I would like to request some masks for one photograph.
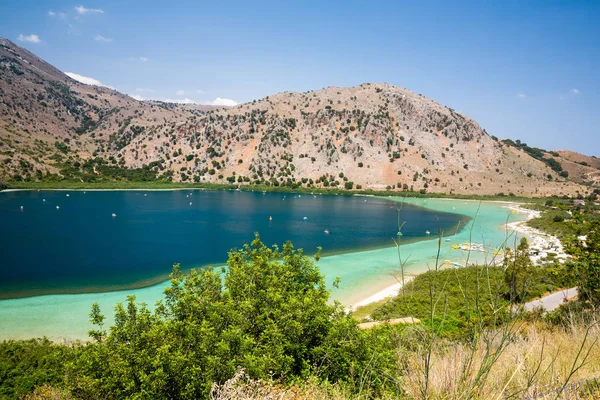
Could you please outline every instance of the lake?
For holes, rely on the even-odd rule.
[[[174,263],[180,263],[183,269],[225,263],[229,250],[250,242],[255,232],[259,232],[263,241],[269,245],[289,240],[312,255],[320,245],[325,255],[353,252],[392,246],[398,230],[397,203],[373,197],[192,190],[160,191],[17,191],[0,193],[0,241],[2,248],[0,259],[0,298],[13,298],[49,294],[101,292],[148,286],[166,279]],[[460,224],[469,220],[464,215],[430,210],[411,204],[403,204],[402,214],[404,243],[430,238],[439,230],[452,234]]]

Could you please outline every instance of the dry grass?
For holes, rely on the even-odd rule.
[[[318,382],[314,377],[305,381],[298,385],[282,386],[275,382],[270,382],[262,380],[253,380],[248,378],[242,368],[233,377],[221,385],[213,384],[210,395],[210,400],[286,400],[299,399],[322,400],[330,399],[335,400],[347,399],[352,396],[349,392],[339,388],[339,385],[329,385]]]
[[[424,369],[423,364],[424,355],[417,349],[409,353],[406,363],[398,372],[408,399],[521,399],[553,389],[560,388],[565,384],[600,377],[600,329],[598,325],[587,328],[582,325],[574,326],[567,330],[546,327],[541,324],[529,324],[522,327],[508,341],[502,340],[506,333],[498,332],[477,341],[475,348],[449,343],[437,343],[433,351],[427,393],[423,392]],[[250,380],[241,369],[233,378],[222,385],[214,385],[211,394],[212,400],[239,399],[278,399],[321,399],[370,398],[368,393],[352,393],[338,385],[324,384],[313,378],[296,385],[288,386],[261,380]],[[487,362],[491,364],[490,373],[478,380]],[[489,354],[500,350],[497,358],[491,363]]]
[[[600,330],[598,325],[587,328],[581,325],[572,327],[568,330],[551,329],[538,325],[531,324],[524,327],[505,344],[493,342],[488,346],[482,337],[473,348],[463,345],[444,346],[438,344],[433,352],[427,398],[453,399],[474,398],[490,399],[521,398],[561,386],[568,382],[580,381],[600,376]],[[412,398],[422,398],[423,367],[421,362],[422,358],[418,356],[410,358],[405,367],[403,382],[408,396]],[[477,381],[477,376],[488,359],[486,353],[497,351],[502,346],[500,355],[491,367],[490,372],[484,380]]]
[[[37,387],[33,393],[21,397],[21,400],[74,400],[75,398],[70,395],[66,390],[47,384],[42,386]]]

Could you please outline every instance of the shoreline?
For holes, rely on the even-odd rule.
[[[451,195],[441,192],[430,192],[423,194],[416,192],[395,191],[372,189],[351,190],[340,188],[309,187],[291,188],[292,187],[215,183],[186,184],[169,182],[128,182],[106,182],[93,184],[78,182],[65,182],[61,185],[56,183],[34,182],[29,185],[18,185],[18,187],[8,187],[0,192],[25,191],[40,191],[44,190],[53,191],[165,191],[192,190],[263,192],[274,193],[335,195],[385,197],[392,198],[405,198],[439,200],[479,201],[509,203],[522,203],[526,201],[538,201],[549,197],[521,196],[517,197],[477,194],[463,194],[455,193]]]
[[[371,295],[370,296],[351,305],[346,306],[346,311],[349,312],[356,311],[360,307],[361,307],[384,300],[398,295],[402,287],[408,283],[414,280],[415,276],[410,274],[409,276],[405,276],[403,282],[398,282],[383,289]]]
[[[558,237],[546,233],[538,229],[530,227],[526,225],[527,221],[539,216],[541,213],[540,211],[525,209],[518,205],[510,208],[527,215],[526,220],[513,222],[506,224],[506,228],[521,234],[533,238],[529,243],[530,258],[535,265],[543,264],[543,259],[547,257],[549,253],[555,253],[554,258],[562,262],[566,261],[570,256],[564,250],[564,246]]]
[[[482,201],[507,204],[506,208],[525,215],[527,219],[503,224],[498,228],[514,233],[519,233],[525,236],[533,238],[539,237],[543,235],[552,238],[560,243],[557,238],[546,234],[536,229],[525,226],[526,222],[538,216],[541,212],[521,207],[523,203],[519,202],[496,200],[455,199],[447,198],[439,198],[438,200],[471,201],[472,202]],[[403,282],[399,282],[389,286],[371,295],[351,304],[346,306],[346,310],[351,312],[361,307],[384,300],[391,297],[397,296],[403,285],[413,281],[416,275],[406,276]],[[419,205],[421,206],[426,208],[426,205]],[[531,243],[529,247],[534,247]],[[496,264],[501,260],[496,260]]]

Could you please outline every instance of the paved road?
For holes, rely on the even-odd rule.
[[[577,295],[578,292],[576,287],[558,291],[539,299],[525,304],[525,310],[530,311],[537,307],[541,307],[549,311],[553,310],[559,307],[564,302],[565,298],[571,298]]]

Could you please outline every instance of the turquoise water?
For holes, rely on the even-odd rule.
[[[110,316],[113,307],[117,302],[124,301],[127,295],[135,294],[139,300],[152,306],[161,296],[167,281],[153,286],[138,289],[94,293],[40,296],[0,301],[0,338],[22,338],[45,335],[52,339],[85,339],[91,326],[88,321],[90,305],[98,300],[104,313]],[[447,217],[449,212],[473,218],[468,229],[462,229],[454,235],[459,218],[453,216],[453,223],[444,225],[444,234],[449,236],[449,241],[442,240],[441,259],[464,264],[465,252],[451,249],[451,244],[468,241],[471,236],[473,242],[484,242],[489,250],[499,247],[508,240],[510,247],[515,238],[508,234],[502,225],[522,218],[522,216],[511,214],[505,203],[484,202],[480,203],[454,200],[406,199],[401,212],[401,220],[408,220],[420,208],[410,207],[417,205],[434,212],[420,215],[434,216],[427,226],[433,225],[431,239],[403,244],[411,241],[408,221],[403,229],[401,248],[402,259],[409,258],[405,265],[407,274],[416,274],[434,266],[437,242],[433,237],[436,231],[435,215]],[[350,305],[396,282],[395,278],[400,272],[396,247],[333,255],[322,258],[318,264],[329,285],[337,275],[342,279],[341,288],[332,290],[332,298]],[[346,199],[338,206],[342,208],[354,204],[353,214],[369,203],[381,208],[383,223],[378,223],[378,228],[389,244],[397,229],[397,213],[392,199],[383,199],[339,196],[333,199]],[[491,250],[485,253],[471,252],[470,261],[475,262],[489,261],[493,257]],[[419,232],[423,230],[422,222],[417,219],[410,223],[419,224],[415,230]],[[286,201],[295,196],[287,194]],[[274,195],[282,201],[283,195]],[[258,197],[263,194],[251,194]]]

